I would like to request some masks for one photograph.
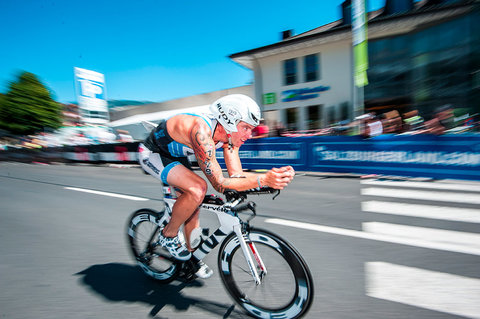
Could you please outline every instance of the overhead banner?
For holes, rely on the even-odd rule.
[[[84,120],[88,122],[92,120],[108,121],[108,110],[106,98],[105,78],[103,74],[93,71],[75,67],[74,69],[76,93],[77,93],[77,99],[81,115]]]
[[[367,72],[368,66],[367,25],[365,0],[352,0],[352,22],[353,44],[354,66],[354,82],[357,87],[362,87],[368,84]]]

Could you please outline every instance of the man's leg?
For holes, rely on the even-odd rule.
[[[193,252],[193,250],[190,244],[191,242],[191,234],[194,229],[200,227],[199,214],[200,211],[198,207],[191,216],[185,221],[184,226],[184,233],[188,250]],[[176,188],[177,198],[183,193],[179,190],[181,189]]]
[[[167,181],[169,185],[180,189],[181,193],[175,203],[172,210],[172,216],[170,222],[165,227],[162,234],[167,237],[173,237],[177,235],[181,226],[185,223],[185,237],[189,247],[190,234],[193,229],[199,226],[198,216],[199,218],[198,207],[202,202],[205,196],[207,189],[207,185],[205,180],[193,172],[182,165],[177,165],[170,170],[167,177]]]
[[[142,144],[139,144],[139,162],[144,170],[164,183],[180,189],[178,201],[174,204],[171,221],[163,230],[162,245],[166,245],[174,257],[181,260],[185,260],[189,258],[188,251],[191,250],[190,243],[190,235],[192,230],[199,224],[198,217],[198,207],[203,199],[204,194],[203,188],[206,192],[206,184],[204,180],[183,165],[178,165],[182,162],[172,162],[170,158],[162,159],[159,153],[155,153],[151,151]],[[180,244],[176,237],[179,229],[185,222],[185,235],[187,244],[186,247]],[[169,164],[164,168],[164,159]]]
[[[191,242],[191,234],[194,229],[199,227],[200,226],[199,217],[199,209],[198,209],[185,221],[184,226],[184,232],[187,243],[187,248],[191,251],[193,250],[190,244]]]
[[[199,226],[199,206],[202,202],[205,196],[207,189],[207,185],[205,180],[193,172],[182,165],[178,165],[169,170],[167,181],[169,185],[180,189],[181,193],[178,197],[172,209],[172,217],[169,223],[165,227],[163,231],[163,235],[168,237],[177,235],[180,227],[184,223],[184,232],[187,245],[187,249],[191,251],[190,240],[191,233],[193,229]],[[213,272],[204,262],[200,260],[197,265],[197,270],[195,275],[200,278],[206,279],[212,276]]]

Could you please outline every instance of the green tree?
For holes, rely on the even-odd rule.
[[[5,95],[1,93],[0,94],[0,111],[2,110],[5,99]]]
[[[22,72],[18,77],[18,81],[10,83],[9,91],[0,101],[0,126],[14,134],[32,134],[43,130],[47,128],[56,129],[61,126],[61,105],[52,99],[50,91],[42,84],[34,74],[27,72]]]

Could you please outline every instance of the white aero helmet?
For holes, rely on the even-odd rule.
[[[220,98],[210,105],[210,110],[216,119],[223,127],[227,133],[237,132],[237,124],[242,121],[254,126],[258,126],[261,118],[260,108],[256,102],[248,96],[241,94],[231,94]]]

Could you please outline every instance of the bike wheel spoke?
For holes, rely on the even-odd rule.
[[[235,267],[240,269],[240,270],[246,274],[252,275],[251,274],[251,273],[249,269],[247,267],[249,266],[243,267],[238,264],[236,264]]]
[[[159,229],[159,225],[155,221],[159,220],[163,212],[158,213],[148,209],[144,209],[138,211],[132,215],[129,226],[128,233],[132,251],[143,271],[150,276],[162,282],[168,282],[172,280],[177,276],[179,269],[175,260],[165,251],[156,244]]]

